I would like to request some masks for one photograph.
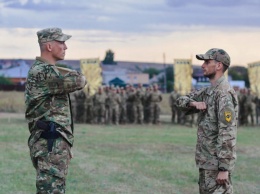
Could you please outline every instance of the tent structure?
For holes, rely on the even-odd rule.
[[[124,81],[117,77],[109,81],[109,85],[119,86],[120,87],[124,87],[126,84]]]

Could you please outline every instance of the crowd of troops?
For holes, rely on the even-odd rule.
[[[77,123],[102,124],[116,124],[114,125],[123,124],[160,124],[160,114],[161,112],[160,103],[163,99],[161,93],[158,89],[158,85],[154,84],[145,88],[140,84],[136,87],[129,84],[124,87],[104,86],[99,87],[97,92],[93,95],[90,94],[89,90],[86,92],[82,90],[71,94],[74,119]],[[260,124],[260,98],[250,92],[250,89],[244,88],[240,89],[234,86],[235,91],[237,92],[239,103],[239,126],[254,126]],[[169,105],[171,109],[171,122],[174,124],[178,124],[193,127],[197,122],[197,114],[186,115],[176,107],[176,100],[181,95],[174,91],[169,94]]]
[[[158,89],[158,85],[154,84],[144,89],[140,83],[137,87],[129,84],[124,87],[104,86],[100,86],[94,95],[90,94],[89,87],[86,92],[82,90],[75,92],[71,95],[72,100],[72,107],[74,119],[77,123],[102,124],[113,124],[117,125],[122,124],[160,124],[160,102],[162,101],[162,97],[161,93]]]
[[[252,126],[259,125],[260,123],[260,118],[259,120],[260,114],[260,98],[256,96],[258,95],[252,93],[250,89],[245,88],[239,89],[240,88],[235,88],[236,93],[237,92],[239,104],[239,122],[240,126]]]

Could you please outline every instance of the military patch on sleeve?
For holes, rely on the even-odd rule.
[[[221,114],[222,122],[226,123],[227,124],[231,124],[234,118],[235,117],[234,112],[231,108],[227,107],[226,109],[225,107]]]
[[[232,115],[231,111],[226,111],[224,112],[225,116],[225,120],[228,122],[231,122],[232,116]]]

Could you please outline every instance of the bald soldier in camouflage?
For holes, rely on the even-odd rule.
[[[204,76],[209,78],[211,86],[191,93],[185,96],[182,96],[177,99],[177,106],[188,114],[199,112],[198,121],[197,142],[195,158],[199,171],[199,186],[200,194],[229,194],[233,193],[233,189],[231,179],[231,173],[234,169],[236,158],[236,139],[238,119],[238,100],[235,92],[228,82],[224,75],[224,73],[230,65],[230,56],[222,49],[213,48],[203,54],[196,55],[196,58],[205,62],[202,65]]]
[[[59,68],[55,65],[58,60],[63,60],[67,47],[65,43],[71,36],[62,33],[62,30],[58,28],[48,28],[37,32],[39,45],[40,46],[41,56],[36,58],[28,73],[25,94],[25,101],[26,109],[25,116],[27,120],[30,133],[28,143],[30,150],[31,159],[37,173],[36,180],[37,194],[45,194],[49,193],[56,194],[65,193],[65,182],[69,163],[71,159],[71,149],[74,140],[73,131],[73,124],[69,94],[75,91],[83,88],[86,84],[86,79],[81,73],[65,68]]]

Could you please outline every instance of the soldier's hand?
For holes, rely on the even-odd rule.
[[[199,110],[206,110],[207,108],[206,103],[204,102],[190,102],[189,105],[190,107],[194,107]]]
[[[228,183],[228,178],[229,172],[227,171],[219,171],[216,181],[219,185],[222,185]]]

